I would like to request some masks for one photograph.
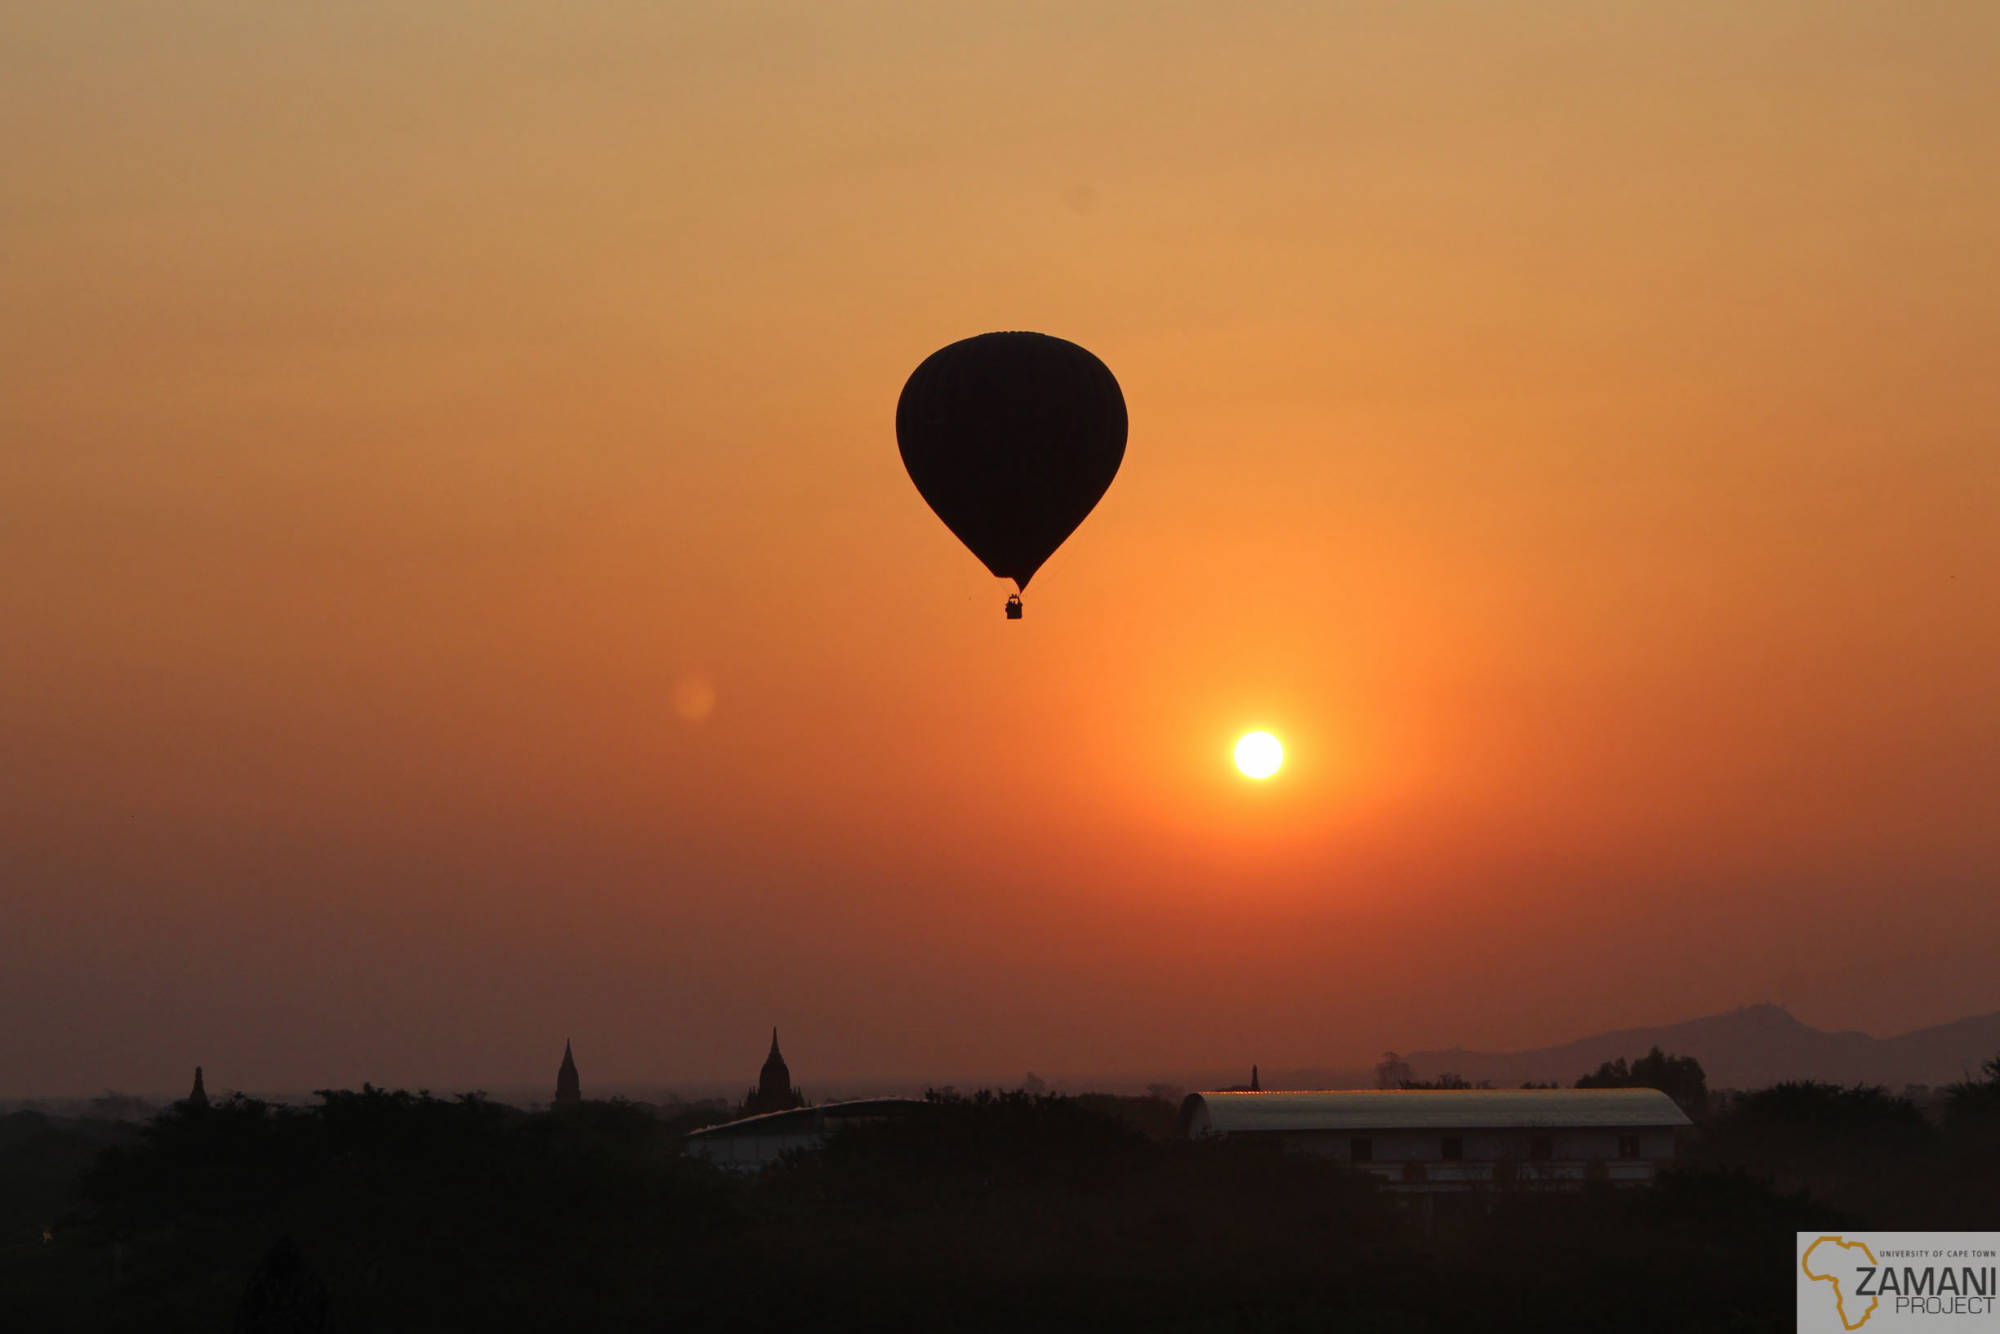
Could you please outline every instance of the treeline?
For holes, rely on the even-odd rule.
[[[1683,1153],[1684,1161],[1693,1166],[1748,1172],[1783,1189],[1808,1193],[1858,1220],[1855,1225],[1886,1230],[1978,1230],[1992,1227],[1995,1199],[2000,1197],[2000,1057],[1986,1063],[1981,1077],[1950,1085],[1933,1110],[1879,1087],[1792,1082],[1737,1095],[1701,1121]]]
[[[2000,1060],[1953,1095],[1939,1121],[1883,1090],[1780,1084],[1711,1111],[1683,1148],[1682,1163],[1651,1189],[1437,1198],[1427,1211],[1334,1163],[1244,1142],[1191,1143],[1174,1135],[1174,1108],[1162,1099],[993,1094],[934,1096],[910,1118],[854,1128],[757,1176],[736,1176],[679,1155],[677,1132],[650,1109],[590,1102],[560,1115],[377,1089],[323,1093],[317,1106],[290,1109],[241,1097],[162,1113],[130,1142],[99,1146],[48,1240],[22,1230],[0,1238],[0,1282],[10,1327],[41,1330],[508,1330],[1435,1329],[1506,1326],[1638,1330],[1791,1329],[1793,1232],[1801,1229],[1984,1227],[2000,1177]]]
[[[1575,1080],[1575,1088],[1654,1088],[1666,1093],[1692,1118],[1699,1119],[1707,1112],[1709,1099],[1705,1072],[1696,1058],[1667,1054],[1656,1045],[1645,1055],[1629,1062],[1622,1056]],[[1490,1080],[1474,1082],[1449,1071],[1432,1080],[1417,1080],[1410,1066],[1392,1050],[1375,1066],[1378,1088],[1409,1090],[1465,1090],[1494,1088]],[[1555,1082],[1521,1084],[1522,1089],[1559,1088]]]

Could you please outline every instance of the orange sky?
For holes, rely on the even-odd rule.
[[[1812,1023],[1886,1033],[1998,1007],[2000,801],[2000,312],[1999,9],[1975,5],[1515,5],[807,4],[147,5],[0,10],[0,1006],[0,1095],[178,1087],[198,1060],[218,1087],[541,1082],[573,1035],[589,1080],[748,1082],[774,1022],[807,1091],[895,1076],[1129,1075],[1364,1063],[1385,1046],[1528,1046],[1775,998]],[[998,583],[928,513],[901,469],[891,423],[902,380],[936,346],[991,328],[1036,328],[1091,347],[1121,378],[1133,425],[1122,475],[1007,624]],[[1234,775],[1229,745],[1252,726],[1285,739],[1288,767],[1262,787]]]

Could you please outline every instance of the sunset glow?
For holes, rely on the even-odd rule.
[[[1825,1028],[1892,1032],[1998,1008],[2000,793],[2000,284],[1997,5],[1653,4],[938,5],[101,3],[0,5],[0,627],[0,1007],[51,1018],[0,1036],[0,1065],[30,1093],[178,1087],[199,1057],[244,1088],[538,1082],[571,1033],[605,1078],[707,1079],[780,1024],[821,1085],[878,1075],[1368,1066],[1387,1048],[1522,1046],[1770,1000]],[[1118,477],[1005,621],[999,581],[924,502],[897,453],[897,398],[916,367],[953,340],[1009,329],[1074,340],[1115,374],[1130,420]],[[1226,1004],[1189,980],[1227,972]]]

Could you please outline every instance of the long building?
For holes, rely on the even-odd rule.
[[[1202,1092],[1187,1096],[1181,1118],[1190,1137],[1248,1138],[1332,1157],[1379,1177],[1393,1189],[1424,1192],[1464,1190],[1503,1184],[1578,1186],[1591,1179],[1617,1184],[1648,1184],[1674,1155],[1676,1131],[1692,1123],[1668,1095],[1654,1089],[1444,1090],[1277,1092]]]
[[[903,1116],[926,1104],[917,1099],[890,1097],[844,1101],[754,1115],[689,1133],[681,1141],[683,1153],[723,1167],[744,1171],[758,1171],[788,1151],[816,1148],[838,1127]]]

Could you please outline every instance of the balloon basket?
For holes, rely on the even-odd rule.
[[[1017,594],[1009,596],[1005,606],[1005,615],[1008,620],[1022,620],[1023,609],[1021,597]]]

